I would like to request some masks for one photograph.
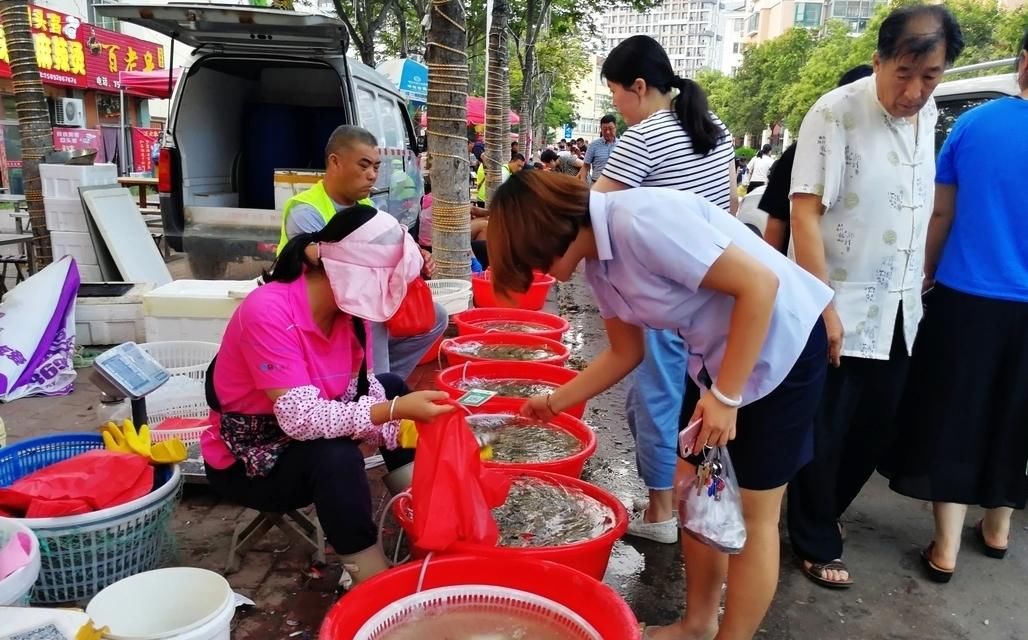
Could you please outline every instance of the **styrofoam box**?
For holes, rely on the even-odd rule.
[[[152,287],[148,284],[137,284],[123,295],[112,297],[77,298],[75,315],[76,333],[76,344],[83,346],[120,344],[128,341],[145,342],[145,334],[142,308],[143,294]]]
[[[44,198],[79,199],[78,186],[117,185],[117,167],[113,164],[107,163],[92,165],[70,165],[40,164],[40,171]]]
[[[88,233],[88,228],[82,202],[78,196],[74,198],[44,198],[44,205],[48,231]]]
[[[143,311],[146,340],[152,342],[175,340],[220,342],[228,321],[244,297],[257,286],[256,280],[234,281],[178,280],[152,290],[143,296]]]
[[[89,233],[53,231],[50,235],[54,260],[69,254],[81,265],[98,265],[98,260]]]

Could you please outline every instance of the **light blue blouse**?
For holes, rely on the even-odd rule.
[[[658,188],[639,188],[616,192],[590,194],[590,215],[598,250],[598,259],[586,261],[586,277],[594,291],[601,316],[652,329],[676,329],[688,345],[688,371],[695,382],[704,367],[712,380],[716,382],[725,350],[734,298],[699,286],[709,269],[731,242],[773,271],[780,281],[768,334],[754,369],[741,394],[745,405],[770,393],[784,380],[804,349],[812,329],[833,294],[829,287],[779,253],[733,216],[694,193]]]

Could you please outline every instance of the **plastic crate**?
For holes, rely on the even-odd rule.
[[[205,381],[207,369],[219,350],[219,344],[210,342],[188,341],[168,341],[164,342],[152,342],[140,344],[140,348],[151,356],[172,375],[185,375],[194,380]]]
[[[177,466],[161,466],[156,469],[154,490],[145,496],[122,505],[82,515],[53,518],[14,519],[32,530],[39,540],[41,568],[31,596],[33,604],[53,604],[84,601],[105,587],[123,578],[162,566],[174,556],[174,538],[171,527],[171,517],[181,495],[181,474]],[[26,475],[51,464],[103,446],[102,438],[96,434],[65,434],[25,440],[0,450],[0,486],[6,486]]]

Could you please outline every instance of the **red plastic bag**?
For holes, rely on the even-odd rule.
[[[395,315],[386,322],[391,337],[410,337],[428,333],[435,324],[435,316],[434,303],[430,287],[424,279],[418,277],[408,285],[407,293]]]
[[[147,459],[141,456],[98,449],[84,453],[43,468],[18,480],[8,487],[0,490],[0,510],[28,518],[59,517],[88,513],[126,503],[146,495],[153,489],[154,471]]]
[[[490,510],[504,503],[510,487],[509,476],[497,471],[484,469],[481,461],[479,445],[471,429],[467,426],[465,411],[458,409],[427,424],[419,424],[411,498],[413,514],[413,538],[418,547],[431,551],[443,551],[456,541],[496,545],[499,531]]]

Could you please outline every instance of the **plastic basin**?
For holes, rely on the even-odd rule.
[[[580,571],[598,580],[602,580],[615,542],[627,532],[628,514],[623,504],[612,494],[596,486],[576,478],[533,470],[503,470],[513,478],[526,476],[544,479],[561,486],[580,490],[613,510],[615,521],[612,529],[593,539],[566,545],[547,547],[518,548],[461,542],[454,543],[442,555],[467,554],[476,555],[490,559],[504,560],[518,558],[551,561]],[[418,546],[418,542],[414,535],[410,496],[402,495],[393,503],[393,514],[411,540],[411,550],[413,558],[424,558],[428,552]]]
[[[457,387],[461,380],[467,378],[522,380],[551,383],[558,386],[564,385],[574,379],[578,372],[561,366],[534,362],[508,362],[487,361],[483,362],[470,362],[445,369],[439,372],[436,377],[436,388],[446,392],[454,399],[459,398],[467,392]],[[496,396],[481,407],[490,409],[493,405],[506,401],[515,401],[520,405],[526,399],[506,396]],[[565,413],[579,419],[583,417],[586,406],[584,402],[566,410]]]
[[[580,479],[585,463],[595,453],[597,446],[597,438],[591,428],[579,419],[565,413],[561,413],[548,423],[573,435],[582,445],[582,449],[573,455],[553,461],[529,463],[515,463],[488,461],[484,465],[491,468],[515,470],[530,470],[546,472]],[[494,401],[490,404],[471,409],[474,414],[510,413],[517,415],[524,401],[512,400]]]
[[[542,596],[567,607],[582,617],[606,640],[638,640],[641,636],[638,622],[630,608],[613,589],[596,579],[560,564],[526,559],[490,557],[486,562],[480,557],[464,555],[446,557],[433,556],[424,572],[423,590],[458,585],[491,585],[516,589]],[[356,587],[331,608],[320,629],[320,637],[327,640],[351,640],[364,623],[387,606],[416,592],[424,562],[412,562],[388,571]]]
[[[494,362],[517,363],[526,361],[508,360],[498,360],[457,351],[455,349],[466,343],[479,343],[489,345],[510,345],[549,349],[555,355],[539,360],[533,360],[529,362],[564,365],[570,357],[570,349],[565,345],[557,341],[528,334],[495,332],[470,335],[447,339],[442,342],[440,349],[451,366],[461,365],[467,362]]]
[[[535,272],[533,281],[528,291],[522,294],[512,294],[509,302],[498,299],[494,293],[491,281],[491,270],[472,275],[472,290],[476,307],[511,307],[529,310],[542,310],[550,289],[555,282],[555,278],[546,274]]]
[[[545,326],[547,330],[525,332],[532,335],[560,341],[569,328],[568,321],[556,315],[548,313],[523,309],[503,308],[478,308],[465,311],[452,317],[458,329],[459,335],[466,335],[486,333],[491,331],[479,325],[485,322],[519,322],[530,323]]]

